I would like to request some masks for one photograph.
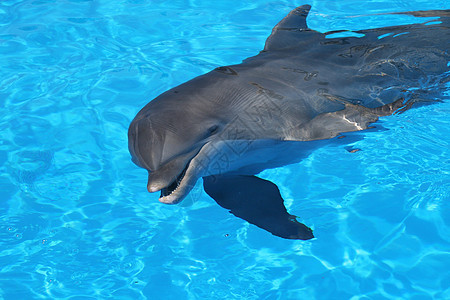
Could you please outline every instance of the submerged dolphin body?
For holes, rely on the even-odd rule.
[[[366,129],[381,116],[403,111],[413,106],[439,101],[449,79],[450,10],[436,11],[423,11],[404,13],[418,17],[440,17],[434,22],[356,31],[364,37],[326,38],[330,33],[321,33],[308,28],[305,20],[311,6],[305,5],[293,10],[275,27],[267,40],[263,51],[240,64],[221,67],[165,92],[146,105],[136,116],[129,127],[129,149],[134,163],[148,170],[148,192],[161,191],[160,202],[173,204],[180,202],[190,191],[199,178],[203,176],[205,191],[220,205],[228,209],[235,215],[280,237],[294,239],[309,239],[313,237],[312,231],[287,212],[277,187],[272,183],[254,176],[263,170],[295,162],[341,133]]]

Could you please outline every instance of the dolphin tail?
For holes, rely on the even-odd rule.
[[[296,220],[296,217],[288,213],[284,205],[281,195],[277,186],[271,182],[254,176],[240,175],[217,175],[213,176],[204,177],[204,188],[207,194],[211,197],[221,206],[227,209],[234,215],[271,233],[276,236],[288,239],[295,239],[308,240],[314,237],[311,229]]]

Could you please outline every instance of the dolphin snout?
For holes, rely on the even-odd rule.
[[[148,178],[147,189],[149,193],[152,193],[157,192],[161,190],[170,184],[171,180],[171,178],[165,178],[162,176],[158,176],[151,172],[149,172]]]

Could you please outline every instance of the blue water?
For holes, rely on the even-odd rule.
[[[0,4],[0,196],[0,299],[417,299],[450,299],[450,101],[420,108],[382,119],[378,125],[387,130],[365,133],[364,138],[351,146],[362,150],[351,154],[343,147],[322,147],[299,164],[265,171],[260,175],[279,185],[289,211],[314,230],[316,240],[295,241],[278,238],[229,214],[204,193],[200,182],[185,202],[176,206],[164,205],[146,191],[146,172],[132,164],[127,148],[127,128],[134,115],[151,99],[167,89],[221,65],[235,64],[261,50],[274,25],[301,2],[268,0],[236,1],[187,0],[183,1],[105,0],[2,0]],[[360,29],[410,23],[414,17],[389,15],[349,17],[384,12],[450,8],[448,0],[384,0],[372,1],[354,0],[336,1],[314,0],[308,22],[315,30]]]

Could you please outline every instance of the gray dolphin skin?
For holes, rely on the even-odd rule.
[[[450,79],[450,10],[421,11],[400,13],[416,17],[415,24],[354,31],[362,37],[349,36],[333,38],[329,35],[337,32],[320,33],[307,27],[306,19],[311,7],[304,5],[293,10],[275,26],[262,51],[257,55],[244,60],[241,64],[220,67],[165,92],[142,108],[131,123],[128,131],[129,149],[134,163],[148,171],[148,192],[161,192],[159,201],[169,204],[179,203],[189,194],[198,179],[202,178],[205,191],[220,205],[238,217],[283,238],[308,240],[314,237],[311,229],[299,222],[287,212],[277,186],[256,176],[259,172],[299,161],[316,148],[337,140],[341,133],[365,130],[380,117],[403,112],[409,108],[442,101]]]

